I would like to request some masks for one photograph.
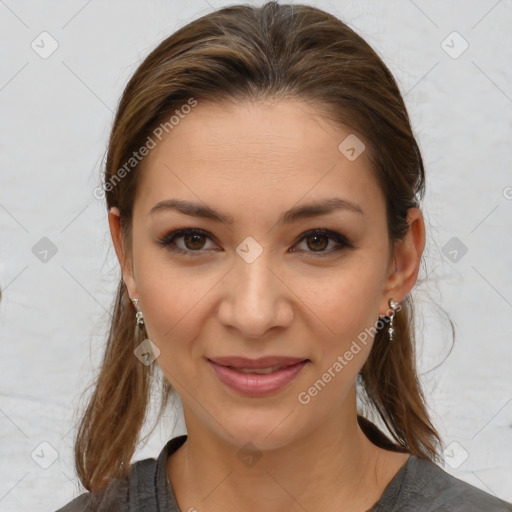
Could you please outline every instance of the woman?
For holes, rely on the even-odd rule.
[[[190,23],[162,42],[140,65],[124,91],[112,129],[103,186],[112,238],[122,273],[102,369],[76,438],[75,454],[78,477],[88,491],[59,510],[67,512],[75,510],[270,511],[512,510],[511,505],[447,474],[438,466],[441,441],[429,418],[415,367],[413,309],[410,293],[416,282],[426,236],[420,205],[424,192],[424,167],[403,100],[391,73],[367,43],[337,18],[313,7],[269,3],[260,8],[238,5],[219,10]],[[157,458],[130,464],[145,417],[153,381],[162,374],[161,414],[172,395],[180,396],[188,434],[170,440]],[[370,420],[378,418],[386,434]]]

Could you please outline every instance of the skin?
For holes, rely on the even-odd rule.
[[[156,362],[182,399],[188,439],[167,461],[167,472],[181,510],[216,511],[362,511],[372,507],[409,455],[379,448],[368,440],[357,424],[355,380],[371,349],[372,339],[350,361],[307,405],[297,400],[348,348],[361,332],[390,311],[388,300],[402,301],[415,285],[425,241],[424,221],[419,209],[409,209],[407,237],[392,249],[386,224],[385,201],[364,151],[354,162],[347,159],[337,147],[353,130],[331,124],[303,101],[242,103],[236,106],[200,103],[145,157],[133,211],[132,246],[124,247],[117,208],[109,212],[111,234],[130,297],[138,297],[149,337],[161,352]],[[297,356],[311,361],[286,388],[268,397],[244,397],[221,383],[204,358],[233,355],[255,358],[270,355]],[[364,214],[343,209],[280,226],[276,220],[291,207],[333,197],[343,198],[359,205]],[[148,213],[157,202],[174,198],[203,203],[234,217],[232,225],[168,210]],[[203,251],[190,257],[157,244],[158,239],[180,228],[199,228],[212,236],[187,241],[182,237],[174,240],[178,248]],[[297,239],[309,230],[324,228],[340,233],[354,246],[349,249],[326,237]],[[262,254],[249,264],[235,250],[250,235],[262,247]],[[236,454],[250,440],[262,458],[248,468]]]

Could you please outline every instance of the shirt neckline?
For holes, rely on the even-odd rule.
[[[171,455],[183,445],[187,438],[187,434],[183,434],[169,440],[164,447],[158,457],[157,463],[156,486],[158,509],[164,511],[180,512],[180,509],[177,503],[173,488],[167,473],[167,459]],[[377,512],[382,505],[392,506],[397,501],[399,494],[407,473],[413,462],[416,457],[411,453],[406,461],[397,472],[385,488],[381,496],[375,504],[365,512]],[[159,490],[164,490],[163,494],[159,494]]]
[[[180,509],[177,503],[173,488],[167,473],[167,458],[171,455],[183,445],[187,438],[187,433],[173,438],[168,441],[162,450],[157,461],[156,488],[158,509],[162,511],[179,512]],[[163,495],[159,495],[159,490],[164,490]]]

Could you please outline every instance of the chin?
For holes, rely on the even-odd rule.
[[[258,411],[253,408],[249,410],[235,412],[219,419],[219,424],[213,425],[215,432],[226,442],[240,449],[249,443],[262,451],[278,449],[288,444],[300,436],[303,425],[293,412],[290,414],[291,408],[286,408],[281,405],[278,413],[274,410]],[[225,426],[224,430],[220,425]]]

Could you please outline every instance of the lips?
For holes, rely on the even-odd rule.
[[[254,397],[268,395],[280,391],[293,381],[305,366],[309,363],[309,359],[275,356],[271,356],[258,359],[249,359],[241,357],[223,357],[208,359],[209,364],[219,381],[233,390],[241,394]]]
[[[282,356],[269,356],[257,359],[251,359],[243,357],[234,356],[232,357],[224,357],[210,358],[209,360],[219,365],[238,370],[267,370],[272,369],[272,371],[294,365],[308,359]]]

